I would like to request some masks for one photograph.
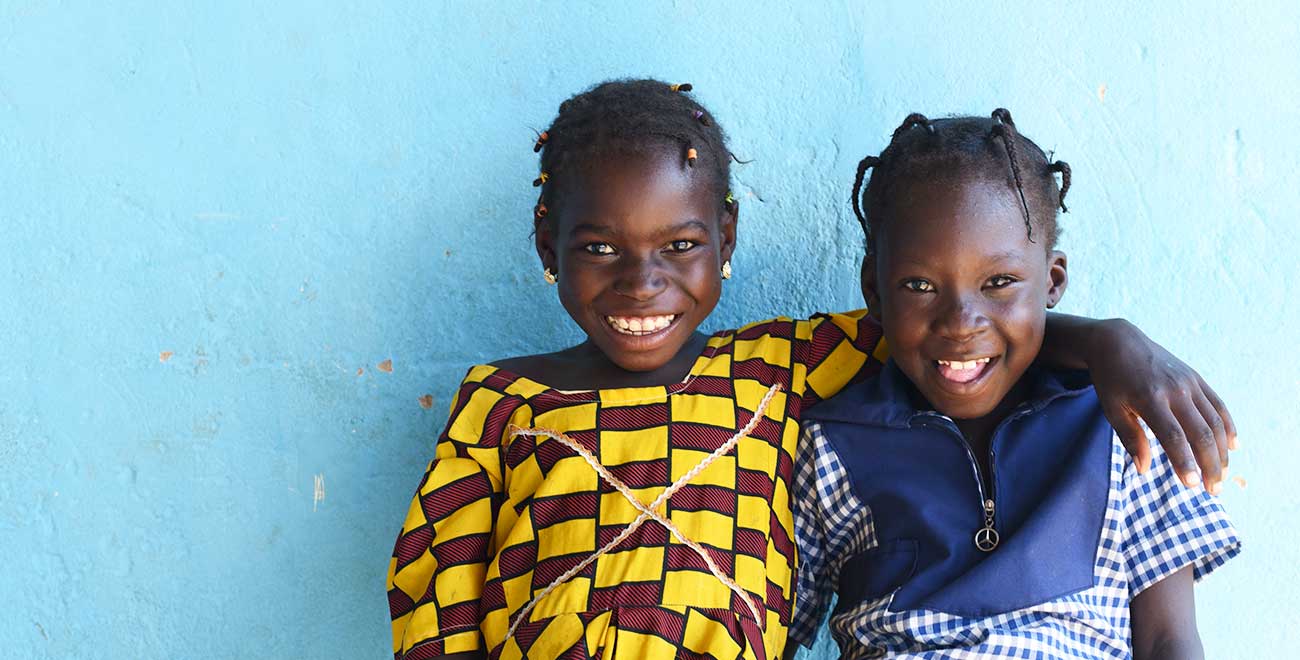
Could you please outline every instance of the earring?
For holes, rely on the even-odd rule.
[[[729,259],[722,264],[721,270],[721,275],[723,279],[731,279],[732,275],[732,269]]]
[[[543,274],[544,279],[548,284],[555,285],[558,281],[558,276],[548,267],[544,269]]]

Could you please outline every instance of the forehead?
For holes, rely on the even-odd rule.
[[[565,230],[576,222],[614,224],[635,220],[640,224],[657,219],[679,222],[684,220],[715,221],[720,205],[708,180],[708,173],[686,165],[684,155],[666,147],[623,153],[611,152],[589,157],[569,170],[571,178],[562,182],[563,211],[560,215],[560,230]]]
[[[958,178],[943,177],[916,181],[902,190],[887,219],[879,229],[877,248],[885,259],[905,258],[909,260],[940,258],[955,259],[968,255],[1014,254],[1031,250],[1041,253],[1044,247],[1029,241],[1018,195],[1002,181],[983,178]]]

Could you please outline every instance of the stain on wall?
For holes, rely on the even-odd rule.
[[[1198,367],[1231,405],[1243,437],[1231,469],[1241,480],[1224,495],[1246,539],[1246,553],[1198,589],[1198,612],[1209,657],[1284,657],[1300,641],[1289,605],[1300,574],[1295,416],[1300,386],[1288,352],[1300,330],[1296,309],[1300,141],[1293,129],[1300,84],[1296,3],[1262,2],[1215,15],[1142,6],[1115,10],[1031,3],[955,11],[945,3],[688,3],[657,1],[601,7],[426,3],[217,3],[204,7],[109,0],[92,6],[23,1],[0,2],[0,554],[3,655],[26,658],[189,657],[200,647],[215,658],[380,657],[389,649],[384,574],[392,543],[461,375],[476,362],[561,347],[579,338],[542,278],[530,241],[534,137],[566,96],[605,77],[639,74],[689,82],[727,129],[739,157],[734,188],[741,203],[740,245],[713,328],[776,315],[855,308],[861,236],[847,203],[854,167],[910,111],[980,113],[1006,105],[1025,132],[1074,166],[1063,240],[1073,275],[1065,311],[1129,318]],[[836,657],[825,641],[808,657]]]

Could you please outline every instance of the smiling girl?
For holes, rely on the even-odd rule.
[[[469,369],[407,516],[388,570],[395,657],[588,658],[773,658],[781,654],[793,608],[795,551],[789,489],[800,418],[808,407],[878,369],[879,327],[863,312],[792,320],[783,318],[707,335],[696,331],[718,302],[734,250],[739,206],[728,190],[731,156],[717,121],[680,86],[649,80],[607,82],[565,101],[535,146],[542,155],[533,228],[544,277],[556,286],[563,306],[588,339],[557,352],[507,359]],[[1118,410],[1146,412],[1172,392],[1199,386],[1196,375],[1128,326],[1058,317],[1048,322],[1047,340],[1065,361],[1085,359],[1117,382],[1106,392]],[[1206,472],[1219,469],[1218,453],[1205,461]],[[1191,459],[1186,441],[1178,434],[1174,442]]]
[[[810,645],[832,594],[839,596],[830,626],[845,658],[1202,658],[1191,585],[1237,554],[1241,545],[1217,498],[1181,483],[1171,463],[1156,446],[1152,470],[1141,475],[1105,416],[1086,374],[1036,365],[1049,314],[1067,290],[1067,257],[1056,248],[1056,211],[1067,191],[1058,189],[1053,173],[1070,171],[1016,131],[1009,112],[999,109],[990,117],[908,118],[882,155],[862,161],[874,171],[864,193],[855,186],[867,247],[862,276],[863,293],[892,350],[880,374],[853,385],[806,415],[794,484],[798,544],[800,608],[790,636]]]

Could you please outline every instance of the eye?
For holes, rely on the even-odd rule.
[[[669,243],[668,247],[670,251],[679,253],[688,251],[697,246],[699,244],[691,240],[676,240]]]
[[[1000,275],[996,275],[990,278],[987,283],[987,286],[991,288],[998,289],[1004,288],[1018,281],[1017,279],[1009,275],[1002,274]]]
[[[588,252],[595,255],[611,255],[615,254],[615,250],[613,246],[607,243],[590,243],[584,246],[584,249]]]
[[[919,293],[934,292],[934,287],[929,281],[919,278],[907,279],[902,283],[903,287],[911,291]]]

